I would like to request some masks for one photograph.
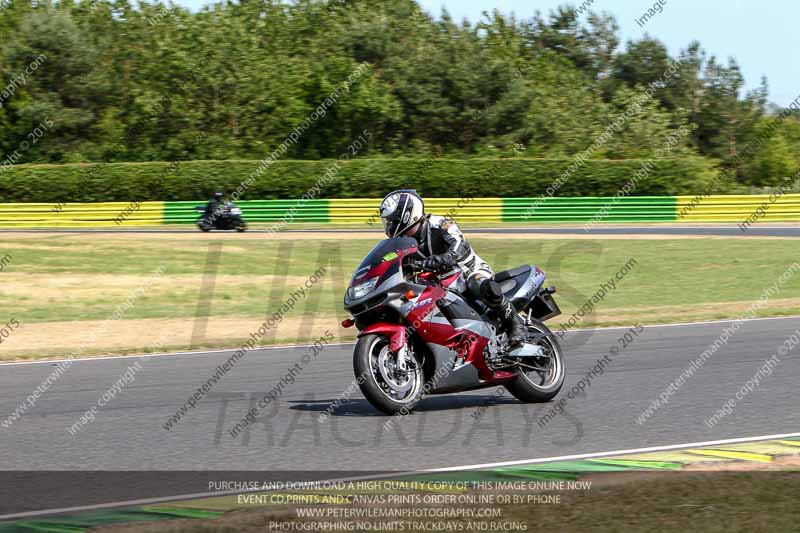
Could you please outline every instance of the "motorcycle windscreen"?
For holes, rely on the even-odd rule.
[[[418,247],[415,239],[406,237],[397,237],[383,240],[376,245],[362,261],[354,274],[353,279],[357,279],[361,277],[371,268],[385,261],[389,261],[397,258],[398,252],[412,250]]]

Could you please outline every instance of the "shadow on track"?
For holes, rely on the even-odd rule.
[[[497,405],[514,404],[521,403],[514,398],[495,394],[487,395],[451,395],[429,396],[425,398],[415,407],[414,412],[432,412],[465,409],[475,409]],[[382,414],[364,399],[352,399],[339,405],[330,412],[330,416],[374,417],[389,418],[389,416]],[[328,411],[329,406],[333,405],[336,399],[323,399],[319,400],[296,400],[288,401],[289,409],[303,411],[322,413]]]

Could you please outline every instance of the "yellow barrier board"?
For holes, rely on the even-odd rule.
[[[458,220],[477,222],[502,222],[503,198],[437,198],[425,200],[425,208],[427,212],[444,216],[450,216]],[[372,198],[368,199],[329,199],[329,216],[331,223],[369,223],[380,224],[379,215],[379,208],[381,199]]]
[[[73,203],[67,204],[47,203],[25,204],[0,204],[0,226],[9,227],[114,227],[137,226],[155,226],[163,224],[164,214],[164,202],[108,202],[104,203]]]
[[[760,221],[787,222],[800,221],[800,194],[788,194],[781,196],[759,195],[713,195],[705,197],[699,196],[677,196],[676,210],[678,222],[732,222],[741,223],[753,216],[757,216]]]
[[[800,194],[786,194],[781,196],[759,195],[724,195],[665,197],[665,200],[676,200],[672,205],[635,205],[619,207],[623,212],[608,216],[609,221],[627,219],[635,216],[637,221],[694,222],[744,223],[750,219],[768,222],[800,222]],[[0,227],[24,228],[63,227],[111,227],[156,226],[165,224],[166,202],[133,202],[0,204]],[[359,198],[355,199],[323,199],[312,205],[298,205],[297,219],[310,217],[322,223],[380,225],[379,212],[380,198]],[[426,211],[437,215],[450,216],[461,222],[503,222],[504,216],[504,198],[432,198],[425,200]],[[540,216],[547,219],[570,221],[596,210],[597,206],[561,205],[542,206]],[[254,217],[264,210],[286,210],[285,204],[291,200],[275,201],[274,207],[268,200],[255,207],[245,208],[245,219],[250,208]],[[513,220],[524,209],[506,205],[506,220]],[[187,211],[184,222],[195,215],[190,206]],[[174,208],[170,220],[175,223]]]

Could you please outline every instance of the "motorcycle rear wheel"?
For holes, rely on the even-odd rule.
[[[537,343],[543,346],[550,357],[549,371],[545,372],[521,368],[517,371],[518,377],[504,387],[517,399],[526,403],[541,403],[550,401],[559,393],[563,385],[565,377],[565,371],[563,357],[563,351],[556,337],[545,324],[537,320],[531,320],[528,327],[529,332],[542,337]]]
[[[395,372],[393,364],[397,357],[389,348],[389,339],[382,335],[370,334],[359,338],[354,350],[353,365],[356,379],[362,392],[371,405],[387,415],[409,414],[421,399],[423,395],[424,373],[421,365],[402,373]]]

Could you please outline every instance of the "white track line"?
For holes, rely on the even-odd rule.
[[[731,225],[725,226],[695,226],[691,225],[639,226],[597,226],[585,234],[591,234],[593,230],[630,230],[636,234],[647,235],[651,233],[637,233],[643,230],[662,230],[666,229],[695,230],[724,230],[737,229],[738,227],[735,222],[731,222]],[[462,226],[465,230],[474,232],[484,230],[512,230],[516,231],[523,230],[529,230],[533,232],[537,230],[557,230],[564,231],[583,230],[583,225],[567,226],[557,226],[537,226],[529,227],[525,226],[517,227],[478,227]],[[757,229],[770,230],[776,230],[797,229],[798,225],[791,225],[789,226],[758,226]],[[298,230],[291,231],[312,231],[314,230]],[[704,234],[696,234],[700,236],[708,236]],[[765,237],[762,235],[756,235],[760,237]],[[742,233],[743,237],[747,233]],[[365,231],[374,231],[372,230],[362,230]],[[753,229],[757,228],[753,225]]]
[[[777,440],[795,437],[800,437],[800,433],[786,433],[788,434],[769,435],[753,437],[736,438],[683,444],[638,448],[605,452],[581,454],[537,459],[489,463],[425,470],[421,473],[436,473],[465,471],[492,468],[538,464],[550,462],[564,461],[637,454],[695,448],[772,440]]]
[[[0,363],[0,366],[46,364],[54,364],[66,361],[79,362],[84,362],[127,359],[172,356],[195,356],[212,355],[224,353],[235,353],[239,348],[231,349],[224,349],[201,351],[167,352],[151,354],[107,356],[66,359],[50,359],[31,361],[20,361]],[[791,315],[789,316],[753,318],[749,319],[724,319],[708,321],[655,324],[645,324],[643,328],[655,328],[678,327],[729,323],[739,320],[743,322],[800,319],[800,315]],[[314,344],[287,344],[258,347],[249,351],[308,348]],[[599,331],[629,329],[630,325],[610,326],[604,327],[566,330],[568,334],[589,331]],[[352,342],[329,343],[327,346],[345,346],[352,345]]]
[[[389,475],[381,474],[334,479],[318,480],[326,483],[389,479],[424,474],[468,471],[502,467],[527,465],[574,460],[588,459],[653,452],[666,451],[752,442],[786,439],[787,438],[800,437],[800,433],[781,434],[717,440],[692,443],[590,453],[525,460],[490,463],[402,472]],[[102,504],[44,510],[12,514],[0,515],[0,520],[12,519],[54,514],[61,514],[100,509],[127,506],[135,506],[174,501],[226,496],[245,493],[242,491],[221,491],[190,494],[166,497],[131,500]]]
[[[49,359],[33,361],[24,361],[0,363],[0,366],[42,364],[46,363],[53,364],[66,361],[78,362],[82,362],[137,358],[161,357],[166,356],[194,356],[211,355],[223,353],[234,353],[241,348],[232,348],[230,349],[224,349],[201,351],[167,352],[159,353],[92,357],[65,359]],[[258,347],[247,351],[274,350],[280,349],[307,348],[315,345],[312,344],[288,344],[286,345],[274,345]],[[341,343],[330,343],[325,346],[341,346],[352,345],[351,341]]]

